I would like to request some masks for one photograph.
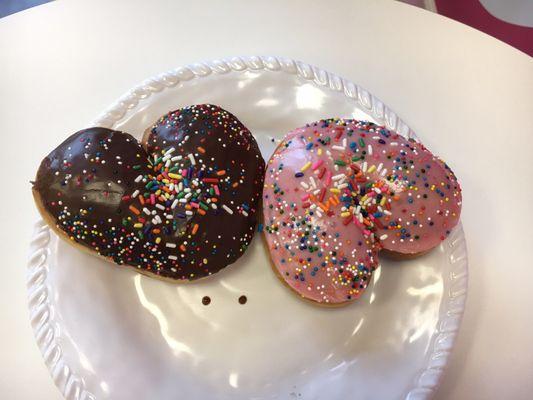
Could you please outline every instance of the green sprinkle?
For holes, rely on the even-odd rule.
[[[337,165],[341,166],[345,166],[347,164],[344,161],[340,160],[336,160],[334,163]]]
[[[201,208],[205,210],[206,211],[210,210],[209,209],[207,205],[202,202],[199,203],[199,204]]]
[[[139,165],[134,165],[132,168],[135,170],[138,170],[142,167]]]
[[[352,156],[352,161],[355,162],[360,160],[362,158],[360,157],[354,156],[353,158]]]
[[[178,198],[176,199],[180,199],[184,197],[185,196],[185,192],[183,191],[179,193],[178,193],[176,197]]]
[[[144,238],[143,232],[140,230],[138,231],[137,231],[139,238],[142,239]]]
[[[359,143],[361,147],[365,147],[365,143],[363,139],[364,138],[359,138]]]
[[[171,168],[170,167],[169,172],[171,172],[171,173],[179,170],[179,167],[175,166]]]
[[[154,181],[149,181],[151,182],[148,182],[145,186],[146,189],[150,189],[154,184]]]
[[[156,159],[154,164],[156,165],[160,163],[162,161],[163,157],[159,157],[157,160]]]
[[[129,225],[128,224],[128,220],[125,218],[122,219],[122,224],[125,226]]]

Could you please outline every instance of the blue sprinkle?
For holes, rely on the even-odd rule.
[[[313,143],[311,142],[310,144],[309,142],[306,146],[306,150],[309,150],[313,147]]]
[[[299,178],[304,176],[304,173],[302,172],[297,172],[295,175],[295,177]]]

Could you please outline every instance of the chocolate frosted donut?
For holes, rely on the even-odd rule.
[[[253,237],[257,221],[257,209],[261,194],[264,171],[264,162],[253,136],[232,114],[214,105],[196,105],[174,111],[164,116],[149,130],[141,144],[129,134],[102,128],[91,128],[75,133],[48,155],[41,163],[33,188],[35,200],[43,216],[59,234],[117,263],[133,266],[143,273],[173,280],[195,280],[212,274],[234,262],[243,254]]]
[[[319,121],[294,130],[287,135],[269,161],[265,181],[263,210],[265,222],[265,234],[275,269],[288,285],[305,298],[321,303],[339,304],[358,297],[364,289],[377,262],[376,252],[383,250],[400,257],[415,256],[431,249],[443,241],[458,222],[461,208],[461,191],[455,176],[446,164],[428,151],[421,143],[411,140],[372,123],[353,120],[330,119]]]

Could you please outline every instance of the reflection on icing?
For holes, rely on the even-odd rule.
[[[147,310],[155,317],[159,324],[162,336],[173,351],[177,355],[183,352],[192,356],[194,355],[190,347],[183,343],[178,341],[170,336],[168,322],[163,312],[156,304],[150,302],[147,298],[141,285],[141,275],[136,275],[134,278],[134,283],[140,301],[143,307]]]
[[[311,84],[305,84],[296,88],[296,97],[295,97],[297,108],[302,109],[312,109],[321,108],[323,104],[326,95],[322,90]]]
[[[231,372],[229,376],[229,382],[230,386],[235,387],[233,388],[238,388],[238,373],[234,372]]]
[[[197,291],[187,291],[185,287],[177,287],[178,297],[183,300],[183,303],[189,306],[189,308],[195,316],[210,326],[213,331],[217,331],[221,329],[220,324],[212,320],[206,313],[205,306],[201,305],[197,300],[202,296],[198,296]]]

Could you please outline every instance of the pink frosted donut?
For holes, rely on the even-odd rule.
[[[280,277],[294,290],[305,298],[320,303],[341,304],[359,297],[366,287],[373,271],[378,264],[377,253],[381,248],[400,255],[415,255],[429,250],[443,241],[460,219],[461,193],[455,176],[446,164],[434,156],[421,144],[371,123],[353,120],[330,119],[316,122],[290,132],[269,160],[263,195],[265,235],[275,269]]]

